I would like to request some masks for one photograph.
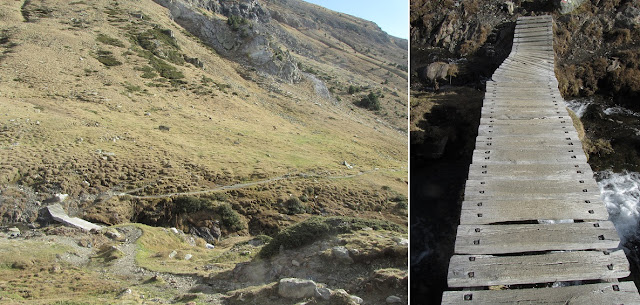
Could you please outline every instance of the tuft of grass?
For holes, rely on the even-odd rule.
[[[121,41],[117,39],[104,34],[98,34],[98,36],[96,38],[97,41],[102,43],[105,44],[114,46],[119,47],[125,47],[124,43]]]
[[[406,228],[400,227],[402,226],[387,221],[381,220],[364,219],[351,217],[324,217],[314,216],[304,221],[289,227],[280,232],[266,245],[260,250],[259,257],[268,258],[278,253],[280,248],[289,249],[295,249],[312,243],[323,238],[334,235],[354,232],[368,227],[377,230],[385,230],[399,232],[406,232]]]

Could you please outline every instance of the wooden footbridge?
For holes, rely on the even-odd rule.
[[[600,197],[599,190],[577,134],[561,97],[554,71],[552,16],[520,17],[516,26],[512,52],[487,83],[478,136],[466,186],[460,221],[457,232],[454,255],[450,261],[448,276],[449,291],[444,293],[442,304],[640,304],[640,297],[633,282],[618,280],[630,276],[629,264],[623,251],[618,248],[620,240]]]

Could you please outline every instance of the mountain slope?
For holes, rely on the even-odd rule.
[[[57,256],[35,259],[94,276],[99,271],[128,285],[142,285],[164,301],[180,297],[155,291],[164,285],[184,285],[174,293],[185,293],[197,283],[210,286],[202,298],[212,301],[235,294],[228,291],[264,284],[297,274],[294,269],[273,273],[257,282],[225,278],[238,263],[267,264],[275,268],[284,257],[299,256],[295,250],[268,260],[252,259],[262,246],[251,246],[251,256],[236,253],[259,234],[275,236],[310,217],[347,216],[406,225],[407,166],[406,99],[406,48],[402,50],[403,41],[387,36],[370,23],[299,1],[105,1],[26,0],[0,3],[0,168],[0,214],[3,223],[31,224],[22,235],[43,237],[35,244],[47,248],[46,238],[69,242],[72,249],[56,248]],[[50,226],[39,209],[64,197],[61,204],[69,214],[116,228],[127,240],[123,241]],[[401,230],[381,235],[394,257],[363,255],[356,263],[360,271],[373,273],[386,268],[399,268],[399,274],[407,274],[402,252],[406,255],[406,233]],[[202,230],[223,234],[215,252],[205,251]],[[195,260],[166,261],[173,249],[163,245],[192,253]],[[318,20],[316,28],[294,27],[296,20],[307,20],[302,14],[313,14]],[[159,227],[171,226],[188,233],[178,243]],[[15,301],[54,300],[42,294],[9,295]],[[319,245],[338,246],[340,236],[317,236]],[[177,275],[206,269],[214,261],[218,266],[206,275]],[[30,267],[15,273],[9,267],[6,276],[29,277]],[[355,246],[376,253],[385,243]],[[167,283],[141,279],[152,272],[159,274]],[[373,294],[369,302],[382,304],[387,295]],[[116,288],[103,297],[111,301],[120,284],[108,282]],[[380,110],[371,109],[367,96],[374,96]],[[144,238],[161,238],[151,244],[163,246],[150,249]],[[397,285],[397,294],[406,296],[406,283]],[[89,263],[58,258],[81,256]],[[154,227],[132,227],[129,222],[143,223]],[[16,254],[0,264],[13,265]],[[199,33],[194,28],[208,28],[215,32]],[[349,288],[336,282],[330,289]],[[320,261],[328,258],[313,251]],[[188,244],[189,237],[202,242]],[[362,235],[360,227],[350,234]],[[140,267],[147,271],[129,274]],[[2,240],[10,244],[23,240]],[[117,270],[126,260],[127,268]]]

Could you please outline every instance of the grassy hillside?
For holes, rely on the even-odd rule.
[[[387,36],[378,50],[370,37],[352,41],[344,28],[340,40],[327,34],[346,23],[369,27],[378,34],[372,24],[350,17],[343,23],[331,21],[339,14],[322,9],[325,23],[316,29],[297,28],[273,18],[268,25],[270,44],[290,56],[304,74],[299,81],[288,82],[220,52],[172,20],[171,12],[152,0],[86,1],[27,0],[0,3],[0,162],[0,213],[3,223],[32,223],[27,232],[39,237],[37,247],[47,247],[47,241],[60,241],[38,217],[38,209],[52,201],[55,194],[69,194],[62,204],[69,213],[106,226],[137,222],[151,226],[118,226],[126,241],[87,240],[87,232],[64,233],[75,242],[73,249],[57,248],[50,250],[60,255],[40,259],[48,265],[62,264],[62,274],[77,274],[79,285],[72,299],[91,295],[90,302],[99,303],[116,298],[132,303],[143,303],[145,293],[183,304],[192,300],[219,303],[222,293],[248,287],[243,282],[199,290],[200,296],[189,295],[188,290],[208,280],[226,282],[225,276],[237,263],[252,262],[259,248],[246,255],[247,244],[235,246],[262,234],[273,236],[311,217],[350,216],[407,225],[407,195],[406,70],[406,54],[397,54],[402,41]],[[208,252],[203,241],[186,245],[188,238],[161,237],[167,250],[149,246],[147,238],[168,233],[159,227],[175,226],[190,235],[196,227],[209,226],[219,220],[223,238],[215,252]],[[22,293],[24,283],[10,284],[11,295],[0,294],[15,302],[55,302],[47,294],[67,291],[69,287],[45,287],[37,294]],[[4,275],[38,277],[42,274],[28,263],[26,268],[4,268]],[[233,27],[230,17],[202,8],[195,8],[198,13]],[[306,3],[290,1],[295,4],[280,12],[300,18],[300,10],[310,9]],[[189,250],[195,260],[175,262],[165,259],[175,248],[183,257]],[[395,257],[393,263],[362,265],[364,273],[400,265]],[[100,291],[84,285],[90,277],[99,277],[108,286]],[[274,12],[288,2],[264,1],[263,6]],[[373,93],[380,108],[367,107],[362,100]],[[406,232],[383,235],[391,243],[406,237]],[[174,279],[180,287],[176,292],[162,292]],[[61,260],[66,255],[84,257],[83,261]],[[368,50],[354,49],[348,45],[366,45]],[[127,261],[127,268],[119,271],[120,261]],[[134,292],[121,294],[128,284]],[[220,269],[201,269],[214,263]],[[330,288],[346,288],[337,283]],[[154,271],[163,279],[151,277]],[[264,284],[278,280],[270,277]],[[3,240],[8,244],[21,241]]]

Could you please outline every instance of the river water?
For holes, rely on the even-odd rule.
[[[615,172],[609,169],[595,171],[595,177],[600,189],[602,199],[609,213],[609,218],[614,224],[621,238],[621,245],[633,257],[640,257],[639,249],[632,244],[637,244],[640,239],[640,173],[624,169]],[[621,118],[625,120],[637,120],[640,116],[638,113],[617,105],[603,105],[596,102],[598,106],[595,111],[605,120],[610,120],[620,121]],[[594,99],[577,99],[566,102],[568,108],[572,110],[580,117],[584,116],[588,107],[594,103]],[[633,125],[626,127],[635,129]],[[612,158],[616,158],[615,151]]]

